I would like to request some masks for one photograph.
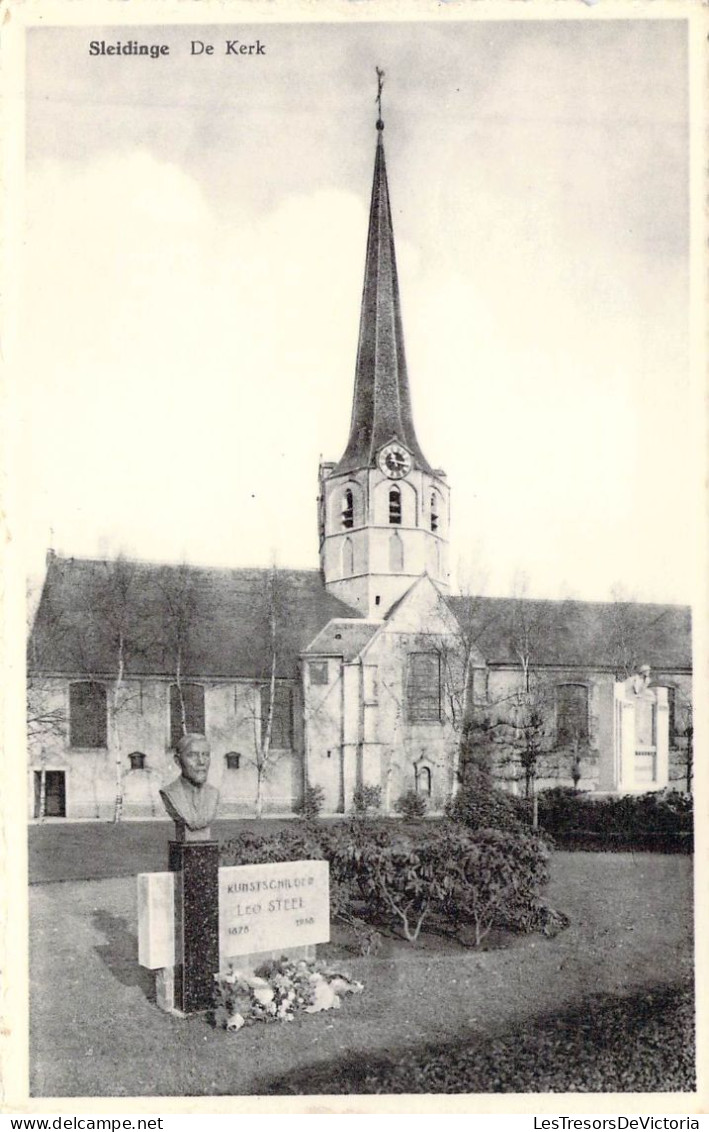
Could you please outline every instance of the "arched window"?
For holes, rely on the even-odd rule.
[[[343,529],[352,529],[354,525],[354,503],[352,490],[347,488],[344,493],[343,501],[342,520],[342,525]]]
[[[431,772],[430,768],[425,766],[419,767],[415,767],[415,785],[416,793],[430,797],[432,785]]]
[[[577,684],[562,684],[557,687],[556,694],[557,717],[556,724],[556,740],[558,746],[569,746],[575,748],[587,745],[589,736],[588,715],[588,689],[585,685]]]
[[[404,549],[402,540],[398,533],[395,532],[390,535],[389,544],[389,568],[390,572],[395,573],[403,572],[404,566]]]
[[[183,735],[189,733],[205,735],[205,694],[203,685],[189,683],[170,685],[170,746],[175,748]]]
[[[389,524],[401,525],[402,519],[402,509],[401,492],[398,487],[393,487],[389,492]]]
[[[146,757],[144,753],[137,751],[129,754],[130,770],[144,770]]]
[[[289,750],[293,748],[293,690],[291,685],[275,684],[273,704],[271,706],[271,692],[269,683],[261,686],[261,741],[265,742],[270,722],[270,748],[274,750],[278,749]]]
[[[241,757],[240,753],[231,751],[225,755],[226,770],[238,770],[240,767],[240,761]]]
[[[346,577],[350,576],[354,574],[354,552],[352,540],[347,536],[343,542],[342,551],[342,575]]]
[[[70,684],[69,695],[70,746],[77,748],[105,748],[107,744],[107,701],[106,690],[103,685],[90,681],[83,681]]]
[[[407,689],[408,720],[414,723],[441,721],[441,688],[440,657],[436,652],[410,653]]]
[[[433,491],[430,500],[430,528],[432,532],[437,532],[439,527],[440,508],[439,503],[439,498],[437,492]]]

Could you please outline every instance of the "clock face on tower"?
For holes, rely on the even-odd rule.
[[[380,469],[388,478],[397,479],[405,477],[411,469],[412,463],[410,454],[400,445],[394,442],[387,445],[380,451],[378,461]]]

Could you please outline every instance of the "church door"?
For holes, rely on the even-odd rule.
[[[61,771],[45,771],[45,817],[66,817],[66,809],[65,773]],[[39,817],[39,804],[41,785],[41,772],[35,771],[35,817]]]

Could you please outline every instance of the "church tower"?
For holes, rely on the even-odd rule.
[[[448,543],[449,491],[444,471],[432,469],[421,450],[414,427],[405,355],[393,230],[386,171],[381,114],[381,71],[376,146],[350,435],[340,462],[320,464],[319,501],[320,561],[325,584],[332,594],[370,618],[381,618],[424,572],[440,585],[448,587]]]

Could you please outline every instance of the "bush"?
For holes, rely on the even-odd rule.
[[[350,821],[331,825],[301,826],[265,836],[244,834],[221,845],[220,863],[233,865],[322,858],[330,862],[330,916],[351,926],[364,954],[375,950],[378,942],[376,927],[384,921],[397,927],[408,941],[415,942],[425,924],[435,918],[456,930],[472,925],[476,945],[480,944],[492,928],[553,934],[566,924],[565,917],[546,906],[539,895],[547,879],[548,846],[530,831],[466,830],[461,825],[424,823],[404,826],[375,822]]]
[[[220,844],[220,865],[227,866],[269,863],[310,859],[325,859],[326,855],[321,838],[310,828],[304,825],[299,825],[294,828],[287,829],[271,834],[243,833]]]
[[[446,807],[446,813],[449,818],[471,830],[492,829],[521,832],[526,828],[527,823],[523,820],[524,804],[506,792],[492,785],[487,775],[478,772],[469,774],[460,790]]]
[[[660,851],[693,851],[693,810],[692,797],[673,790],[651,792],[641,795],[627,795],[615,797],[596,797],[559,787],[539,793],[539,823],[559,844],[579,848],[656,849]]]
[[[353,798],[352,802],[354,814],[359,817],[363,817],[379,810],[381,806],[381,786],[363,785],[356,788],[353,794]]]
[[[302,798],[295,807],[295,812],[306,821],[311,821],[317,819],[323,806],[325,797],[323,788],[319,786],[306,785]]]
[[[414,840],[404,834],[388,843],[383,838],[344,842],[329,855],[332,872],[339,882],[350,882],[350,894],[358,890],[369,918],[383,917],[398,926],[407,940],[415,943],[427,919],[437,916],[457,929],[472,923],[477,947],[493,927],[522,931],[542,930],[550,934],[564,925],[564,918],[546,908],[539,893],[547,878],[548,848],[541,839],[529,834],[489,830],[475,833],[450,825],[431,829]]]
[[[410,821],[421,818],[425,815],[427,808],[427,803],[425,797],[414,790],[410,789],[401,795],[395,803],[394,808],[397,812],[401,814],[405,820]]]

